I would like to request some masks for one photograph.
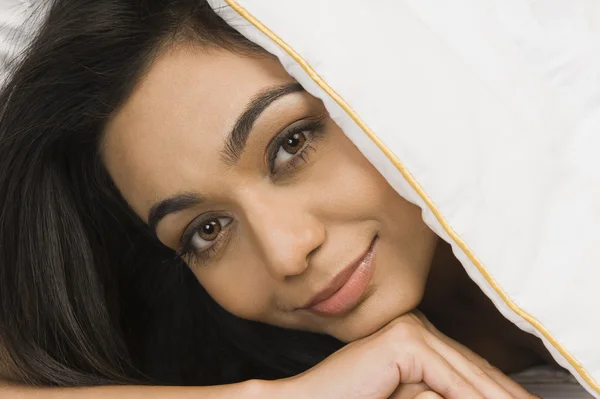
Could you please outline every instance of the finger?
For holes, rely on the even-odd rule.
[[[511,378],[490,364],[485,360],[465,346],[459,343],[455,342],[452,346],[464,356],[483,370],[509,393],[513,398],[522,399],[531,399],[535,397],[534,395],[530,393],[523,387]]]
[[[490,364],[485,360],[465,346],[458,343],[453,343],[455,344],[454,348],[459,351],[462,355],[481,369],[488,375],[514,398],[521,399],[531,399],[536,397],[530,393],[523,387],[511,378]]]
[[[433,349],[446,359],[451,366],[456,370],[480,392],[486,397],[491,397],[501,399],[513,399],[515,396],[510,393],[504,386],[491,377],[484,368],[479,365],[477,361],[472,361],[452,346],[441,340],[435,337],[429,343]]]
[[[398,387],[388,399],[413,399],[417,397],[421,393],[427,392],[431,389],[424,383],[419,383],[415,384],[410,383],[406,384],[400,384]]]
[[[467,398],[472,399],[478,398],[483,399],[482,394],[441,355],[431,348],[426,346],[419,349],[413,358],[403,359],[408,361],[407,370],[418,371],[422,373],[421,380],[430,387],[430,389],[436,392],[446,399],[463,399]],[[411,382],[410,379],[414,379],[414,375],[402,376],[402,367],[400,367],[400,372],[401,382]],[[409,381],[402,381],[403,377],[409,379]]]
[[[444,398],[436,393],[437,392],[431,391],[427,391],[422,393],[421,393],[414,397],[414,399],[442,399]]]
[[[480,356],[465,346],[451,339],[442,333],[427,319],[420,318],[430,332],[436,336],[439,339],[456,350],[468,360],[484,371],[488,375],[506,391],[513,397],[519,399],[530,399],[535,397],[519,384],[515,381],[493,366]]]

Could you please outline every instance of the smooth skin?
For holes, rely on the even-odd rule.
[[[160,242],[181,254],[202,285],[223,308],[240,317],[283,327],[328,334],[351,343],[302,375],[278,381],[253,381],[225,386],[188,388],[107,387],[80,389],[30,389],[14,386],[2,388],[22,397],[89,398],[218,398],[222,397],[299,398],[530,398],[530,394],[474,353],[438,331],[416,308],[423,299],[438,239],[422,220],[420,209],[398,195],[330,118],[321,101],[302,91],[274,57],[247,57],[222,50],[176,45],[161,54],[123,106],[114,114],[105,132],[101,153],[105,166],[131,208],[154,229]],[[341,270],[364,252],[377,237],[374,274],[360,302],[345,313],[329,317],[303,307]],[[228,146],[232,132],[243,140]]]

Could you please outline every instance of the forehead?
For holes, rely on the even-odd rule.
[[[186,171],[186,180],[194,180],[191,171],[198,171],[197,181],[205,181],[208,170],[201,168],[202,161],[211,162],[219,159],[219,152],[229,132],[246,106],[256,94],[266,89],[293,81],[278,61],[270,57],[249,57],[223,50],[209,50],[191,47],[178,47],[169,50],[154,62],[145,76],[125,103],[114,115],[107,127],[102,148],[102,156],[107,169],[126,199],[138,214],[143,215],[156,200],[177,192],[186,185],[177,179],[177,171]]]

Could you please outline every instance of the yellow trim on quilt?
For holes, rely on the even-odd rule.
[[[552,344],[580,375],[596,392],[600,393],[600,387],[581,365],[549,332],[539,321],[516,305],[508,295],[501,288],[466,244],[450,226],[433,202],[415,179],[400,161],[362,120],[343,98],[332,89],[301,56],[279,37],[234,0],[224,0],[229,6],[283,49],[299,64],[315,83],[319,85],[362,129],[397,168],[405,179],[423,200],[446,232],[458,245],[504,302],[516,313],[532,325]]]

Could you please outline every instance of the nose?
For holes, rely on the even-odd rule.
[[[307,203],[291,196],[275,196],[271,194],[266,198],[254,198],[245,210],[247,220],[255,241],[265,262],[265,268],[273,279],[281,281],[302,274],[307,268],[313,255],[325,240],[326,234],[324,225],[313,215],[308,210]]]

